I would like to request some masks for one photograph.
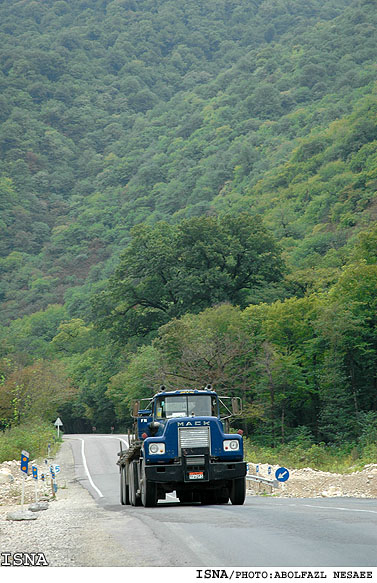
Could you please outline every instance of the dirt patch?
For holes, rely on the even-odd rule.
[[[277,488],[271,488],[270,486],[253,482],[248,480],[248,492],[256,494],[268,493],[278,497],[296,497],[300,498],[325,497],[346,497],[369,498],[377,498],[377,464],[368,464],[360,471],[354,472],[350,474],[341,474],[319,471],[308,468],[293,470],[289,469],[290,475],[288,481],[279,484]],[[279,466],[269,466],[266,464],[259,464],[259,473],[256,472],[256,465],[249,463],[249,475],[256,475],[267,478],[274,479],[275,473]],[[269,468],[272,468],[269,474]]]

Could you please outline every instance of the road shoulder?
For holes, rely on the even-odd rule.
[[[58,478],[59,487],[55,501],[50,502],[48,510],[38,513],[38,520],[13,522],[6,519],[8,513],[20,509],[20,506],[0,506],[0,531],[2,551],[12,556],[16,553],[42,553],[50,566],[61,567],[134,566],[134,559],[132,553],[119,544],[107,529],[114,514],[99,507],[86,489],[82,487],[75,476],[72,451],[69,443],[63,443],[53,463],[59,464],[61,468]],[[123,527],[132,520],[125,516],[121,517]]]

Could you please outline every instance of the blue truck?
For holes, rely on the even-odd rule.
[[[156,506],[158,500],[164,500],[169,492],[175,492],[181,503],[201,502],[203,504],[224,504],[230,502],[236,505],[241,505],[245,502],[246,486],[246,464],[243,459],[243,439],[241,434],[229,434],[229,418],[242,412],[240,398],[219,396],[209,384],[203,389],[167,391],[164,386],[152,399],[147,399],[148,403],[145,408],[141,408],[141,401],[136,401],[133,411],[135,423],[133,436],[129,435],[129,448],[120,450],[118,462],[120,472],[120,500],[122,505],[142,506],[149,507]],[[221,415],[225,410],[225,416]]]

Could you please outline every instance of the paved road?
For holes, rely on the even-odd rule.
[[[121,506],[119,502],[119,473],[116,461],[121,439],[126,447],[127,437],[110,435],[73,435],[64,437],[71,444],[78,478],[101,506],[110,512],[109,530],[119,543],[124,546],[132,544],[135,550],[135,565],[218,567],[361,567],[377,567],[377,500],[343,498],[321,499],[291,499],[248,496],[244,506],[220,505],[209,506],[195,505],[180,505],[172,494],[155,508]]]

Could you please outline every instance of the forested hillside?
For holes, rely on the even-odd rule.
[[[4,0],[0,6],[0,323],[0,424],[4,428],[38,415],[49,421],[58,413],[70,431],[95,427],[102,431],[125,427],[130,399],[140,393],[148,396],[159,384],[195,386],[209,382],[243,396],[246,406],[243,426],[255,441],[276,446],[281,442],[349,443],[365,449],[377,436],[376,360],[377,340],[377,66],[377,13],[375,0],[191,0],[132,0],[22,1]]]

